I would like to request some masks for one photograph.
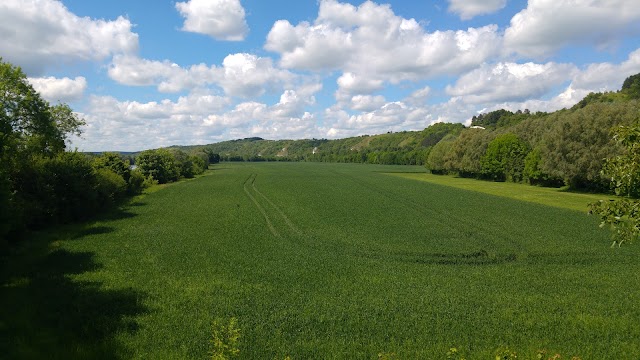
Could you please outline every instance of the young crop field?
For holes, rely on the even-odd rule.
[[[534,359],[538,350],[586,359],[640,359],[640,243],[610,249],[610,233],[598,227],[598,220],[580,211],[524,201],[422,181],[404,173],[424,173],[423,168],[342,164],[292,163],[221,164],[202,177],[168,186],[140,198],[124,209],[98,221],[41,234],[3,262],[0,295],[0,355],[11,359],[34,358],[61,359],[86,358],[205,359],[215,347],[212,323],[220,327],[237,321],[239,358],[256,359],[394,358],[401,359],[446,359],[449,348],[456,347],[470,359],[494,359],[498,348],[516,350],[519,359]],[[555,193],[554,197],[572,196],[577,194]],[[508,192],[527,192],[524,186]]]

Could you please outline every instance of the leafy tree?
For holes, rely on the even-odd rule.
[[[4,62],[0,59],[0,159],[5,166],[8,156],[14,157],[20,153],[33,153],[45,155],[52,155],[65,149],[65,140],[70,134],[80,135],[80,126],[84,125],[84,121],[76,116],[67,105],[63,104],[52,106],[39,95],[28,81],[26,76],[20,68]]]
[[[105,152],[98,157],[93,160],[93,164],[96,169],[108,169],[121,176],[125,182],[129,182],[128,181],[131,175],[130,165],[117,153],[111,152]]]
[[[525,158],[530,150],[529,146],[514,134],[508,133],[497,137],[489,143],[485,155],[481,158],[482,170],[483,175],[496,181],[509,181],[518,182],[522,181],[524,176]]]
[[[549,118],[550,128],[545,134],[540,143],[542,162],[540,168],[544,173],[564,180],[565,184],[575,189],[583,189],[603,191],[608,189],[608,181],[601,173],[604,163],[604,159],[614,157],[622,151],[621,146],[611,139],[610,131],[613,127],[624,124],[631,124],[637,116],[637,101],[622,103],[593,103],[575,111],[559,112]]]
[[[490,131],[479,129],[465,129],[456,139],[453,143],[450,150],[445,157],[445,169],[450,173],[457,173],[463,177],[476,177],[480,175],[482,169],[480,160],[486,151],[489,143],[495,135]]]
[[[74,155],[64,157],[65,141],[69,135],[80,135],[80,127],[85,123],[64,104],[52,106],[35,91],[20,68],[4,62],[0,58],[0,205],[2,209],[0,213],[0,237],[10,231],[15,233],[31,224],[52,222],[58,219],[65,221],[83,212],[73,206],[83,207],[92,203],[92,199],[86,199],[87,203],[73,202],[81,196],[90,196],[92,184],[90,178],[93,169],[88,168],[88,175],[83,173],[84,165],[75,161]],[[70,189],[81,189],[90,192],[79,194],[69,193]],[[79,182],[87,180],[88,187],[80,186]]]
[[[194,165],[192,159],[189,155],[182,151],[178,150],[173,150],[172,153],[175,163],[175,164],[178,169],[180,177],[189,178],[193,178],[195,174],[196,170],[194,170]]]
[[[640,72],[639,74],[633,75],[627,78],[623,83],[621,91],[631,98],[634,99],[640,99]]]
[[[616,194],[630,198],[609,202],[601,201],[591,205],[591,212],[601,216],[601,227],[608,226],[614,231],[614,241],[612,246],[621,246],[623,242],[632,242],[640,237],[640,203],[637,199],[640,195],[640,121],[631,126],[622,126],[617,129],[614,136],[615,141],[626,148],[626,153],[607,160],[603,173],[610,178]]]
[[[450,134],[443,138],[435,145],[434,145],[429,153],[427,160],[427,166],[432,173],[437,174],[442,174],[446,173],[445,161],[445,157],[451,150],[453,143],[457,137],[451,134]]]
[[[169,150],[163,149],[156,150],[148,150],[141,153],[136,160],[136,163],[139,169],[145,177],[151,177],[162,184],[178,180],[180,174],[180,170],[177,165],[173,155]]]

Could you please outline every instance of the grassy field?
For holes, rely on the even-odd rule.
[[[617,198],[612,195],[606,195],[569,192],[562,188],[533,187],[525,184],[503,182],[481,181],[474,179],[449,176],[435,175],[426,172],[410,173],[390,173],[390,174],[406,178],[448,186],[466,190],[470,190],[503,197],[545,205],[584,212],[588,212],[588,204],[602,200],[610,200]]]
[[[62,359],[85,358],[205,359],[211,348],[211,322],[238,319],[240,358],[273,359],[378,358],[378,353],[394,354],[400,359],[445,359],[447,350],[454,345],[469,355],[467,359],[494,359],[496,349],[505,346],[518,352],[520,359],[534,358],[538,349],[560,352],[567,359],[577,355],[584,359],[640,359],[640,285],[638,244],[610,250],[609,234],[597,227],[597,219],[577,211],[527,202],[387,174],[424,171],[420,168],[334,164],[290,163],[220,164],[205,177],[169,186],[150,194],[102,220],[41,235],[3,261],[0,314],[0,357]],[[557,193],[558,199],[573,194]]]

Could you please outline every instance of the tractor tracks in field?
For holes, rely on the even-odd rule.
[[[259,211],[263,216],[270,231],[275,237],[280,237],[280,234],[276,228],[270,216],[273,216],[273,211],[269,211],[263,206],[260,203],[254,194],[265,201],[276,214],[280,216],[289,229],[298,235],[302,235],[302,231],[298,228],[284,212],[284,211],[256,187],[256,182],[257,174],[252,174],[244,181],[243,187],[246,194],[254,204]]]

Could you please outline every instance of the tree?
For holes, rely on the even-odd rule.
[[[640,194],[640,121],[637,121],[633,126],[621,126],[615,131],[614,140],[628,151],[624,154],[614,157],[607,160],[602,173],[609,178],[616,194],[628,198],[615,201],[600,201],[590,205],[590,212],[599,215],[601,219],[601,227],[609,226],[613,231],[614,240],[612,246],[620,246],[625,242],[632,242],[640,237],[640,202],[638,198]]]
[[[446,173],[445,164],[445,157],[451,149],[452,145],[456,138],[456,136],[449,134],[443,138],[435,145],[431,149],[427,158],[427,166],[433,174],[442,174]]]
[[[85,123],[64,104],[52,106],[39,95],[28,81],[26,76],[19,67],[15,67],[8,63],[3,63],[0,57],[0,160],[6,165],[7,157],[25,153],[36,153],[50,156],[65,150],[65,140],[69,134],[80,135],[80,127]]]
[[[543,172],[557,178],[562,178],[567,185],[574,189],[583,189],[603,191],[609,188],[607,179],[601,175],[605,159],[613,157],[621,153],[622,147],[611,138],[611,129],[617,126],[632,124],[638,113],[636,100],[624,103],[593,103],[574,111],[559,111],[549,118],[550,128],[541,141],[539,147],[542,160],[540,168]]]
[[[174,157],[171,152],[165,149],[160,149],[156,150],[148,150],[141,153],[136,160],[136,163],[139,169],[146,178],[150,176],[161,184],[176,181],[180,175],[180,171],[176,164]]]
[[[105,152],[98,157],[93,160],[93,166],[97,169],[108,169],[121,176],[125,182],[128,182],[131,175],[131,171],[129,165],[118,153],[110,152]]]
[[[523,180],[525,164],[525,158],[530,150],[529,146],[514,134],[508,133],[497,137],[489,143],[485,155],[481,158],[482,170],[483,175],[495,181],[506,181],[519,182]]]
[[[485,153],[489,143],[495,135],[490,131],[479,129],[466,129],[454,141],[449,152],[445,155],[445,169],[451,173],[457,173],[463,177],[476,177],[480,175],[482,169],[480,160]]]
[[[60,197],[48,190],[57,185],[52,183],[61,178],[69,168],[61,164],[71,159],[59,159],[65,148],[65,141],[69,135],[79,135],[84,122],[65,103],[52,106],[35,91],[20,68],[4,62],[0,59],[0,207],[0,237],[10,231],[15,232],[36,220],[29,214],[40,214],[45,218],[50,219],[61,215],[56,205]],[[32,183],[40,180],[39,187],[30,187],[22,182]],[[40,212],[44,209],[55,209],[57,214]],[[68,212],[73,212],[73,204],[68,203]],[[86,178],[77,173],[81,180]]]
[[[640,99],[640,74],[636,74],[629,77],[624,81],[622,87],[621,91],[627,94],[630,98],[635,99]]]

